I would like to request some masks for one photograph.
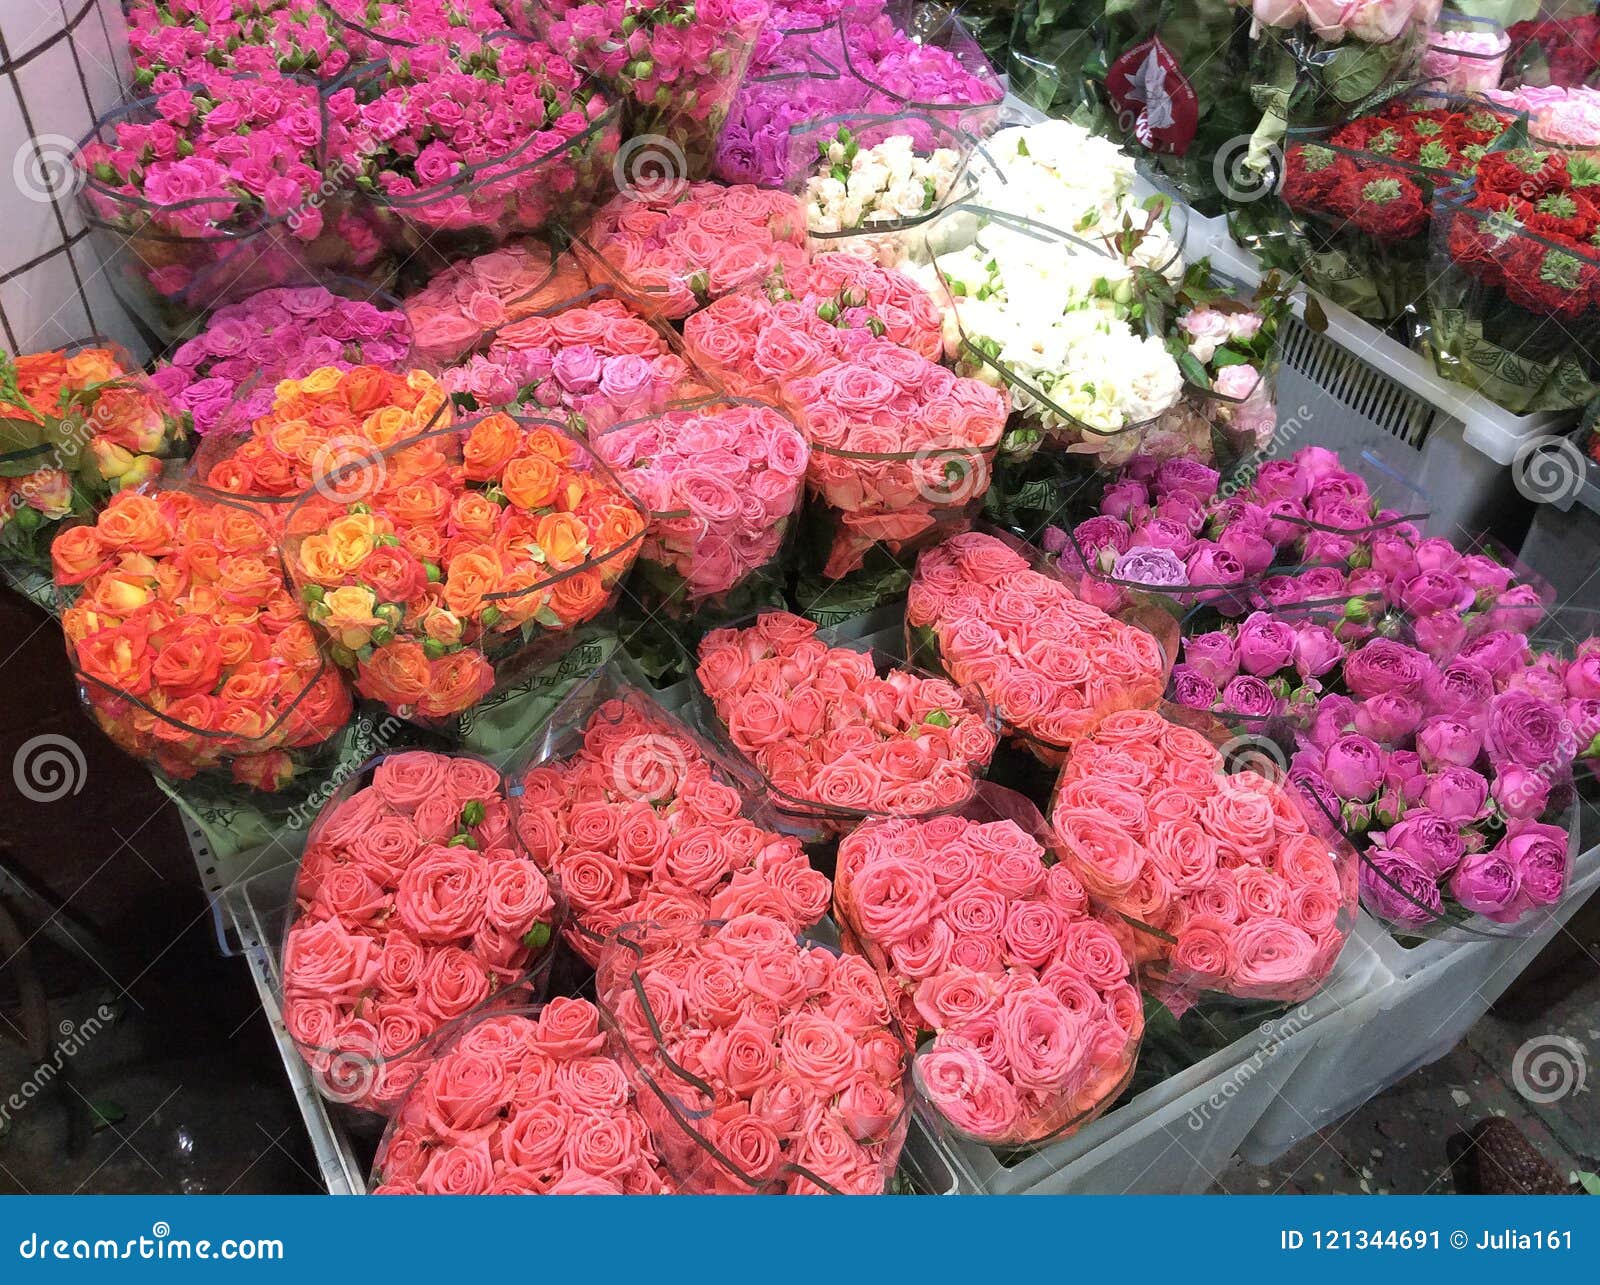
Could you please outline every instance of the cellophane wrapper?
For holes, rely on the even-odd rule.
[[[1426,298],[1427,348],[1440,375],[1474,389],[1515,414],[1568,410],[1584,405],[1596,392],[1596,355],[1600,353],[1600,255],[1589,242],[1569,236],[1543,236],[1505,210],[1492,211],[1473,204],[1475,193],[1469,188],[1437,203],[1431,234],[1430,282]],[[1569,200],[1560,190],[1537,196],[1533,203]],[[1520,155],[1549,157],[1557,154],[1540,148]],[[1544,188],[1537,174],[1528,179],[1534,191]],[[1572,223],[1557,211],[1559,222]]]
[[[709,176],[718,136],[730,111],[768,11],[764,0],[744,4],[678,0],[652,7],[639,0],[511,0],[510,17],[517,28],[538,35],[577,66],[613,87],[626,112],[629,146],[621,155],[624,169],[632,176],[641,166],[656,174],[663,163],[679,178],[694,181]]]
[[[489,762],[463,753],[386,752],[362,764],[330,794],[310,827],[284,926],[279,969],[283,1021],[320,1094],[332,1101],[387,1115],[407,1092],[431,1055],[430,1045],[444,1027],[468,1016],[541,999],[566,910],[557,882],[536,869],[515,833],[504,778]],[[528,866],[516,876],[490,870],[499,861]]]
[[[309,615],[362,695],[410,721],[437,727],[533,669],[554,661],[578,639],[580,627],[610,608],[644,540],[647,517],[592,449],[561,424],[492,413],[463,425],[414,438],[375,458],[341,469],[294,507],[287,519],[283,560]],[[447,538],[446,519],[463,524]],[[487,493],[492,489],[506,497],[503,507]]]
[[[121,346],[97,336],[44,353],[0,355],[0,561],[20,569],[49,572],[51,540],[67,521],[91,519],[114,493],[160,480],[166,461],[184,453],[190,444],[181,413]]]
[[[352,126],[352,132],[367,128],[373,136],[369,199],[389,246],[403,258],[421,257],[423,262],[443,268],[456,258],[493,249],[508,238],[538,233],[562,223],[581,219],[609,193],[621,141],[621,109],[588,79],[574,87],[547,129],[533,130],[508,143],[503,152],[464,165],[457,161],[452,175],[433,181],[411,179],[412,191],[398,191],[381,182],[399,158],[377,124]],[[391,89],[416,83],[410,66],[418,51],[397,47],[387,58],[352,72],[340,86],[339,95],[350,95],[366,110]],[[514,52],[532,69],[551,53],[543,43],[502,31],[469,43],[486,54]],[[582,117],[581,128],[562,124],[572,114]],[[465,71],[470,56],[463,51],[456,63]]]
[[[987,704],[973,691],[960,688],[948,680],[908,664],[904,658],[860,639],[839,640],[833,630],[815,631],[815,640],[831,647],[864,653],[870,660],[878,679],[895,672],[948,685],[959,708],[938,711],[946,720],[943,727],[959,722],[988,732],[972,731],[970,749],[957,749],[954,758],[942,761],[956,765],[968,784],[957,796],[943,799],[930,798],[890,805],[832,803],[813,795],[824,792],[820,789],[808,793],[779,783],[758,763],[759,754],[742,748],[728,727],[726,705],[708,691],[703,672],[696,672],[695,720],[712,742],[758,780],[767,800],[787,833],[798,835],[808,842],[823,842],[864,821],[899,816],[919,817],[944,813],[967,803],[988,768],[998,737],[999,723]],[[764,613],[704,636],[700,650],[703,668],[708,643],[715,648],[720,637],[760,628]],[[792,730],[786,737],[789,744],[802,737]],[[899,639],[892,644],[895,652],[903,650]]]
[[[796,193],[804,208],[808,248],[814,253],[840,251],[868,258],[890,268],[924,256],[926,245],[925,227],[948,208],[974,198],[977,183],[967,168],[980,139],[929,113],[912,111],[887,115],[859,112],[833,114],[789,127],[790,158],[787,186]],[[853,217],[866,201],[872,204]]]
[[[1288,248],[1295,268],[1321,295],[1381,327],[1420,310],[1428,287],[1431,213],[1435,204],[1469,178],[1470,169],[1456,169],[1440,143],[1438,164],[1398,159],[1379,146],[1387,135],[1379,131],[1365,149],[1334,143],[1342,125],[1289,130],[1285,139],[1284,178],[1278,196],[1288,211]],[[1415,113],[1438,109],[1465,112],[1465,123],[1483,123],[1471,136],[1483,138],[1479,150],[1489,147],[1510,122],[1510,116],[1468,99],[1422,96],[1397,101],[1363,119],[1394,118],[1394,138],[1411,127],[1407,122]]]
[[[1115,712],[1074,745],[1052,795],[1050,819],[1068,865],[1098,905],[1121,915],[1135,930],[1136,957],[1144,976],[1168,993],[1184,996],[1213,990],[1241,998],[1296,1003],[1320,990],[1354,926],[1358,901],[1356,853],[1316,809],[1304,805],[1278,773],[1252,748],[1239,755],[1240,737],[1211,714],[1164,704],[1156,710]]]
[[[719,137],[712,177],[728,183],[749,182],[764,186],[786,187],[795,179],[789,133],[792,127],[852,109],[862,97],[862,86],[839,70],[838,60],[828,60],[815,49],[821,30],[781,35],[776,51],[758,67],[754,58]]]
[[[1055,837],[1027,798],[985,782],[972,802],[952,815],[924,822],[868,822],[841,840],[834,902],[845,947],[868,958],[895,1005],[905,1036],[916,1048],[912,1069],[917,1095],[934,1112],[940,1127],[968,1140],[1006,1149],[1036,1146],[1071,1133],[1099,1116],[1125,1089],[1137,1060],[1143,1023],[1129,927],[1113,916],[1093,917],[1085,890],[1063,865]],[[911,878],[915,897],[932,893],[936,908],[924,931],[889,943],[865,925],[856,883],[880,850],[895,859],[883,877]],[[1057,1061],[1046,1067],[1035,1063],[1018,1083],[1027,996],[1036,987],[1048,993],[1033,1012]],[[941,874],[964,866],[950,850],[964,841],[974,860],[947,885]],[[1003,921],[986,935],[972,928],[971,911]],[[1005,863],[1005,888],[984,877],[997,861]],[[953,953],[964,939],[975,962],[960,962]],[[946,1007],[936,1001],[946,988],[957,992],[959,1001]]]
[[[609,937],[597,968],[596,989],[612,1054],[628,1071],[660,1156],[684,1194],[882,1194],[893,1175],[909,1122],[906,1048],[871,965],[805,937],[796,938],[775,920],[749,914],[728,921],[628,925]],[[740,1074],[713,1073],[706,1064],[703,1032],[724,1030],[743,1044],[765,1044],[767,1063],[783,1058],[796,1075],[772,1090],[730,1087]],[[764,975],[737,972],[740,960],[759,948],[765,957],[793,955],[772,998]],[[769,1005],[780,1030],[764,1034],[744,1010]],[[849,987],[849,999],[833,998],[842,1022],[824,1015],[823,1002],[835,986]],[[828,1050],[803,1074],[809,1050]]]
[[[587,1000],[556,998],[541,1006],[523,1006],[461,1019],[430,1042],[425,1066],[383,1133],[368,1185],[372,1195],[525,1195],[672,1194],[676,1185],[655,1156],[654,1144],[623,1068],[606,1053],[599,1012]],[[477,1091],[464,1096],[459,1089],[470,1081]]]
[[[1060,767],[1076,737],[1119,708],[1153,708],[1163,696],[1179,647],[1178,620],[1171,610],[1145,599],[1131,600],[1111,614],[1081,600],[1043,552],[998,529],[982,526],[921,553],[906,604],[907,655],[912,661],[974,690],[995,710],[1004,732],[1049,766]],[[1068,691],[1080,701],[1076,707],[1056,706],[1051,699],[1065,700]],[[967,657],[954,659],[952,644]]]
[[[1422,79],[1450,94],[1478,93],[1499,88],[1511,41],[1500,23],[1491,17],[1479,17],[1453,11],[1439,14],[1429,37],[1419,68]],[[1483,48],[1469,48],[1452,42],[1462,36],[1475,37],[1471,43],[1481,44]]]
[[[319,275],[366,276],[382,272],[382,246],[370,209],[344,184],[325,177],[315,203],[270,216],[258,202],[241,216],[205,196],[165,203],[139,194],[122,192],[91,166],[83,174],[77,200],[101,266],[121,302],[162,340],[183,338],[195,317],[263,290],[296,284]],[[306,97],[318,115],[321,137],[312,152],[325,172],[350,150],[351,140],[328,114],[318,84],[300,77],[278,77],[284,93]],[[132,101],[102,116],[79,144],[80,164],[86,149],[117,148],[119,127],[148,125],[162,120],[156,97]],[[253,82],[264,78],[219,76],[206,83]]]
[[[61,533],[52,551],[67,651],[82,700],[96,723],[120,748],[171,780],[186,781],[204,774],[249,791],[275,792],[324,764],[353,711],[349,691],[301,619],[280,567],[271,531],[252,510],[175,488],[153,493],[123,492],[93,523]],[[265,656],[253,655],[265,636]]]
[[[678,924],[752,912],[783,920],[794,932],[812,928],[825,914],[831,889],[826,877],[810,868],[795,839],[781,835],[781,819],[764,800],[759,775],[659,704],[628,662],[613,659],[574,688],[508,767],[514,825],[535,862],[561,882],[571,911],[564,932],[568,945],[590,966],[598,962],[606,937],[623,924],[649,921]],[[652,842],[663,844],[653,866],[636,855]],[[581,789],[574,775],[590,764],[600,765]],[[707,844],[723,855],[709,864]]]
[[[756,581],[774,581],[784,550],[791,541],[804,492],[809,447],[789,416],[768,403],[732,398],[713,398],[686,403],[604,427],[591,426],[590,441],[596,454],[611,467],[649,511],[649,524],[639,555],[640,573],[667,610],[679,615],[704,608],[719,614],[752,590]]]
[[[838,19],[840,70],[859,81],[865,91],[860,109],[873,115],[912,112],[934,117],[953,130],[979,137],[991,133],[999,118],[1005,88],[980,47],[963,25],[958,10],[927,0],[871,0],[867,3],[845,5]],[[916,67],[897,65],[879,57],[886,47],[908,42],[912,50],[938,50],[966,76],[960,96],[953,96],[949,90],[933,94],[919,88]],[[908,51],[907,63],[915,62],[918,54]]]
[[[1600,79],[1600,15],[1573,14],[1568,16],[1531,19],[1514,23],[1507,30],[1510,46],[1502,69],[1505,83],[1529,86],[1564,86],[1595,85]]]

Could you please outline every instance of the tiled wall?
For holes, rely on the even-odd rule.
[[[147,353],[100,269],[76,206],[71,151],[98,116],[113,108],[121,98],[127,63],[125,28],[118,0],[0,0],[0,237],[0,345],[12,352],[38,351],[99,333],[120,341],[142,359]]]

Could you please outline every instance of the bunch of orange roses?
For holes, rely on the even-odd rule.
[[[355,673],[357,691],[403,717],[427,721],[446,718],[476,703],[517,672],[566,648],[576,627],[604,611],[637,555],[647,521],[638,503],[579,439],[559,424],[493,413],[459,427],[426,434],[340,476],[336,495],[321,487],[291,511],[284,540],[285,562],[311,620],[326,634],[335,660]]]
[[[120,747],[178,779],[227,767],[236,781],[263,790],[281,789],[306,765],[307,753],[338,733],[353,715],[350,695],[339,671],[327,663],[285,580],[266,521],[248,508],[170,489],[153,495],[123,491],[113,498],[94,524],[69,528],[57,536],[51,549],[56,585],[70,601],[61,620],[83,693],[99,725]]]
[[[332,489],[343,473],[373,461],[386,450],[429,429],[448,426],[453,415],[448,394],[432,374],[416,369],[398,373],[376,366],[358,366],[345,370],[325,366],[300,379],[286,379],[276,383],[271,410],[250,424],[248,434],[211,433],[205,439],[195,461],[197,475],[208,488],[250,501],[286,501],[300,498],[315,488]]]
[[[0,355],[0,552],[30,565],[47,568],[50,542],[59,522],[71,516],[88,517],[116,491],[136,487],[161,475],[163,458],[178,453],[185,439],[180,418],[124,354],[97,343],[14,357]]]

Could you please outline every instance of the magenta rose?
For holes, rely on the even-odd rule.
[[[1240,663],[1244,670],[1259,677],[1269,677],[1290,666],[1294,655],[1296,632],[1293,627],[1262,612],[1254,612],[1241,623],[1238,634],[1238,647]]]
[[[1357,734],[1349,734],[1338,738],[1328,747],[1323,756],[1322,777],[1342,800],[1360,802],[1370,800],[1377,791],[1384,774],[1383,756],[1379,746],[1367,737]]]
[[[1520,877],[1517,866],[1506,856],[1502,846],[1488,851],[1469,855],[1461,861],[1450,881],[1450,892],[1466,910],[1500,921],[1516,918],[1514,909],[1520,894]]]
[[[1226,683],[1238,674],[1240,665],[1239,644],[1229,632],[1219,630],[1208,633],[1195,635],[1184,640],[1184,661],[1188,667],[1219,685]]]
[[[1563,736],[1562,711],[1556,704],[1522,691],[1508,691],[1491,699],[1485,729],[1485,747],[1493,761],[1531,768],[1550,765],[1562,757]]]
[[[1452,872],[1465,854],[1465,843],[1456,824],[1425,808],[1416,808],[1407,812],[1403,819],[1389,828],[1382,840],[1383,846],[1406,855],[1422,870],[1439,880]]]
[[[1360,873],[1360,886],[1363,903],[1381,919],[1409,926],[1421,926],[1433,921],[1443,912],[1437,881],[1406,855],[1381,847],[1374,847],[1363,855]]]

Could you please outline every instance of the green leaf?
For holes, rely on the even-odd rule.
[[[108,1099],[100,1099],[89,1103],[91,1115],[91,1127],[94,1132],[99,1132],[126,1119],[126,1110],[118,1104]]]
[[[1213,367],[1219,370],[1225,367],[1250,363],[1252,359],[1249,355],[1240,353],[1228,348],[1224,347],[1217,349],[1213,356],[1212,361]]]
[[[540,949],[547,945],[551,937],[551,927],[547,924],[537,922],[522,938],[523,943],[531,949]]]
[[[1184,378],[1190,385],[1201,388],[1210,389],[1211,380],[1205,366],[1192,352],[1185,351],[1177,356],[1177,363]]]

